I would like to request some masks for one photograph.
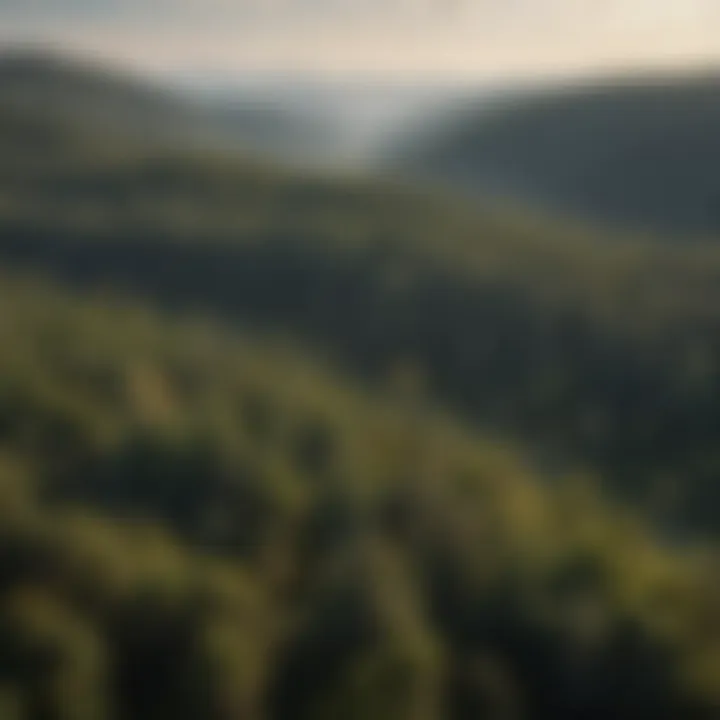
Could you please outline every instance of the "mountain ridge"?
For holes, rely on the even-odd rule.
[[[408,174],[439,180],[468,191],[493,194],[562,214],[569,214],[610,228],[649,231],[676,237],[720,234],[720,196],[713,171],[720,161],[720,140],[714,129],[720,125],[720,75],[713,71],[681,75],[643,74],[626,78],[601,78],[518,94],[479,109],[471,104],[442,114],[434,125],[417,134],[398,152],[398,164]]]

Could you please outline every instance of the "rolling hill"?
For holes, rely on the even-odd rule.
[[[261,94],[248,91],[223,99],[210,99],[144,79],[113,68],[66,56],[19,51],[0,55],[0,91],[3,101],[3,115],[13,111],[26,117],[48,120],[108,138],[169,147],[183,145],[190,149],[251,155],[271,158],[275,161],[295,162],[314,159],[330,141],[331,132],[322,119],[277,98],[269,100]]]
[[[203,313],[242,325],[285,333],[342,364],[348,371],[379,383],[403,367],[422,377],[427,393],[470,420],[524,444],[542,465],[555,468],[586,467],[599,473],[609,490],[644,507],[668,533],[715,534],[719,529],[717,452],[718,400],[720,256],[713,246],[671,247],[640,240],[617,244],[604,235],[478,208],[454,199],[377,181],[281,172],[233,159],[109,141],[104,143],[81,138],[31,162],[4,163],[0,170],[0,259],[8,267],[39,272],[77,288],[102,287],[175,312]]]
[[[610,79],[537,90],[477,107],[471,103],[440,113],[395,156],[406,173],[442,181],[475,192],[528,203],[552,213],[567,214],[615,228],[649,230],[683,240],[690,236],[713,236],[720,232],[720,192],[715,171],[720,159],[720,79],[714,75]]]
[[[704,552],[669,550],[639,518],[602,501],[587,483],[558,477],[553,485],[529,468],[520,451],[474,434],[402,389],[375,395],[283,342],[259,338],[199,317],[179,319],[104,293],[67,293],[43,279],[3,274],[0,330],[0,706],[6,718],[55,718],[316,720],[324,718],[462,720],[505,717],[509,708],[522,718],[710,718],[719,699],[717,667],[712,664],[719,642],[703,621],[716,610],[717,587]]]
[[[382,181],[282,171],[163,139],[156,142],[84,116],[45,114],[30,104],[0,107],[0,703],[0,717],[16,720],[536,720],[716,719],[720,701],[717,556],[720,401],[720,250],[713,245],[669,245],[636,239],[617,244],[606,237]]]

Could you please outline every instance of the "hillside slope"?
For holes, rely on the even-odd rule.
[[[0,167],[0,258],[7,267],[32,269],[78,287],[101,287],[177,311],[209,314],[246,325],[277,330],[330,355],[355,373],[378,381],[404,367],[422,377],[428,393],[473,420],[523,442],[551,467],[586,466],[599,471],[612,490],[641,504],[669,530],[719,531],[717,429],[720,424],[720,345],[720,251],[711,246],[674,247],[639,241],[619,244],[557,226],[542,226],[523,218],[480,212],[454,201],[376,182],[303,177],[231,161],[194,157],[181,153],[88,149],[80,143],[59,150],[55,156]]]
[[[653,230],[683,239],[690,235],[711,235],[720,233],[720,199],[716,171],[720,158],[720,80],[714,76],[636,77],[545,89],[474,109],[472,104],[447,113],[433,126],[420,133],[398,153],[404,171],[453,183],[467,189],[518,199],[555,212],[568,213],[606,225]]]
[[[2,720],[541,720],[716,720],[720,706],[717,555],[720,399],[720,249],[629,241],[623,244],[527,218],[477,210],[454,200],[376,181],[293,174],[163,143],[135,142],[131,133],[4,105],[0,110],[0,709]]]
[[[535,718],[712,718],[718,698],[717,641],[704,622],[716,609],[718,588],[700,553],[668,551],[630,514],[600,501],[590,487],[575,480],[551,485],[528,470],[521,455],[467,432],[397,386],[393,398],[368,394],[289,348],[199,320],[178,322],[140,307],[92,295],[75,298],[44,283],[2,276],[4,302],[0,308],[0,698],[5,717],[70,719],[293,720],[322,718],[464,720],[513,716]]]
[[[262,95],[247,93],[223,101],[202,99],[189,93],[170,89],[112,68],[65,56],[32,52],[0,53],[0,91],[3,114],[14,113],[70,125],[93,134],[103,134],[108,138],[169,146],[183,145],[192,148],[272,157],[276,161],[295,161],[312,159],[328,141],[328,132],[320,120],[277,100],[272,103],[263,101]]]

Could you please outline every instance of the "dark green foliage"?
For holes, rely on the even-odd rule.
[[[471,210],[456,203],[376,183],[302,178],[232,161],[109,146],[50,121],[52,143],[35,153],[7,139],[0,173],[0,483],[0,714],[27,720],[292,720],[649,719],[716,718],[720,704],[720,597],[714,548],[669,548],[666,529],[716,530],[718,307],[720,256],[713,247],[615,246],[563,229]],[[597,481],[566,477],[562,469],[577,463],[602,471],[608,484],[665,523],[660,532],[643,512],[601,498]],[[500,445],[447,418],[441,403],[524,443]],[[301,341],[326,354],[324,362],[310,360],[295,346]],[[35,131],[17,117],[6,132]],[[353,370],[342,382],[331,366]]]
[[[404,365],[416,368],[430,394],[470,417],[526,442],[543,462],[564,466],[579,464],[600,471],[613,488],[647,507],[669,529],[717,530],[716,500],[718,403],[720,253],[713,246],[671,247],[637,241],[620,246],[590,236],[486,212],[483,216],[453,202],[375,183],[300,178],[238,163],[163,155],[83,153],[76,148],[52,161],[7,170],[0,178],[6,201],[0,208],[0,257],[9,265],[40,271],[78,287],[102,287],[177,311],[203,313],[263,328],[270,327],[320,347],[365,377],[382,380]]]
[[[2,411],[11,417],[0,438],[0,678],[4,701],[21,718],[269,718],[377,718],[417,720],[524,717],[673,718],[711,712],[717,699],[716,637],[693,635],[695,625],[715,609],[713,583],[696,556],[661,549],[640,522],[600,502],[577,481],[548,486],[524,468],[514,453],[471,436],[403,392],[386,402],[337,381],[293,351],[196,323],[167,321],[94,298],[76,301],[46,286],[4,278],[0,311]]]
[[[452,183],[467,190],[504,197],[611,226],[648,229],[683,240],[690,236],[716,235],[720,229],[720,199],[715,175],[720,153],[716,130],[720,117],[720,81],[716,75],[644,76],[575,84],[558,89],[543,89],[501,101],[486,101],[447,112],[447,117],[416,135],[405,149],[395,151],[403,171]]]

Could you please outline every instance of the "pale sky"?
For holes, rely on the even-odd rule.
[[[30,43],[72,49],[152,70],[240,73],[261,71],[402,76],[457,76],[485,79],[507,76],[570,74],[634,67],[720,64],[720,0],[0,0],[0,43],[7,44]]]

